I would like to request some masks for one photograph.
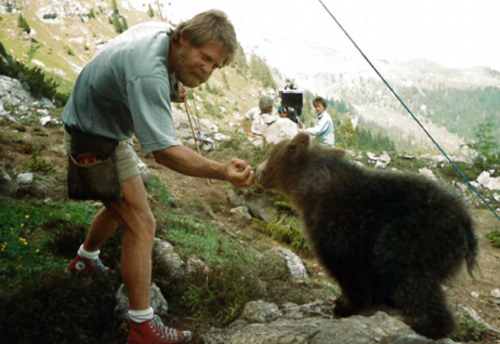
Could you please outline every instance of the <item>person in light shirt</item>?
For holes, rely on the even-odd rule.
[[[317,121],[315,126],[306,129],[303,124],[299,124],[299,127],[312,136],[322,144],[328,145],[332,147],[335,145],[335,141],[334,130],[333,122],[331,116],[326,112],[327,105],[326,101],[320,96],[314,98],[312,102],[316,112],[318,116]]]
[[[226,181],[237,187],[250,187],[253,183],[255,175],[246,161],[235,158],[224,164],[204,157],[182,145],[176,135],[172,111],[172,102],[187,97],[187,91],[182,85],[193,88],[205,83],[214,71],[231,63],[237,48],[235,29],[224,12],[212,10],[197,15],[191,19],[178,25],[175,29],[164,23],[146,23],[132,27],[110,42],[87,64],[78,77],[72,93],[63,113],[65,147],[70,153],[73,145],[77,145],[76,136],[86,135],[90,140],[96,136],[118,142],[115,152],[118,176],[123,194],[119,201],[103,201],[104,206],[94,218],[87,235],[74,260],[69,263],[67,270],[73,275],[95,275],[104,273],[108,270],[98,258],[102,244],[121,226],[125,231],[121,255],[121,276],[126,287],[130,308],[128,314],[130,329],[127,344],[172,344],[185,343],[192,338],[191,332],[178,330],[164,325],[150,304],[150,293],[152,266],[151,257],[156,224],[138,167],[136,154],[130,139],[135,135],[143,152],[152,152],[157,163],[185,175]]]
[[[264,125],[268,125],[275,121],[277,114],[273,113],[273,109],[274,99],[268,96],[262,96],[259,101],[259,106],[251,109],[244,115],[242,122],[245,132],[249,138],[253,139],[258,136],[262,135],[262,128]],[[252,121],[251,127],[249,127],[248,120]]]

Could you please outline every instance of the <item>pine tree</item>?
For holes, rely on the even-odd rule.
[[[148,4],[148,16],[151,18],[155,17],[154,16],[154,12],[151,6],[151,4]]]
[[[24,32],[25,31],[28,35],[31,31],[31,29],[29,25],[23,16],[20,14],[18,18],[18,27],[22,28]]]
[[[128,25],[125,17],[122,18],[121,26],[122,32],[126,31],[128,29]]]
[[[89,18],[94,18],[95,20],[95,17],[96,19],[95,14],[93,9],[91,9],[89,14]]]
[[[499,155],[499,144],[494,133],[495,129],[495,118],[491,114],[481,123],[476,127],[475,132],[475,142],[470,144],[469,144],[471,148],[475,149],[479,154],[474,164],[482,168],[489,168],[494,162],[498,161]]]
[[[112,3],[113,15],[119,15],[119,11],[117,5],[116,0],[112,0]]]
[[[118,16],[118,14],[113,14],[112,21],[115,31],[115,32],[120,33],[124,32],[123,31],[123,29],[121,25],[120,20]]]

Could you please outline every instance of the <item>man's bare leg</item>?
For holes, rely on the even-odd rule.
[[[118,202],[105,202],[106,207],[120,225],[124,228],[125,232],[122,248],[121,265],[122,278],[126,288],[131,310],[144,310],[149,308],[150,304],[149,292],[151,281],[151,272],[152,266],[151,261],[152,247],[156,225],[155,220],[148,204],[146,192],[141,177],[138,176],[122,183],[123,199]]]
[[[118,226],[118,223],[109,211],[105,208],[102,208],[93,220],[86,238],[83,245],[84,249],[90,252],[100,250],[102,245],[116,230]]]

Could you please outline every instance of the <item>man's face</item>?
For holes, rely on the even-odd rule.
[[[273,107],[271,106],[267,106],[269,107],[262,108],[261,111],[263,114],[267,114],[272,112]]]
[[[181,37],[180,41],[180,45],[176,53],[174,63],[174,71],[178,80],[188,87],[196,87],[206,82],[216,68],[221,68],[227,56],[227,55],[219,42],[210,42],[205,44],[200,47],[194,47]]]

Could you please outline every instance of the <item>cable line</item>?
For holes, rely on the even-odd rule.
[[[339,22],[336,18],[326,6],[322,0],[318,0],[323,7],[340,28],[348,38],[353,44],[363,57],[376,73],[392,93],[422,129],[429,138],[455,169],[465,181],[469,186],[478,196],[487,207],[496,217],[500,222],[500,217],[497,212],[493,209],[489,203],[471,183],[461,170],[451,159],[418,119],[412,112],[405,103],[386,80],[372,63],[370,60],[358,46]]]

